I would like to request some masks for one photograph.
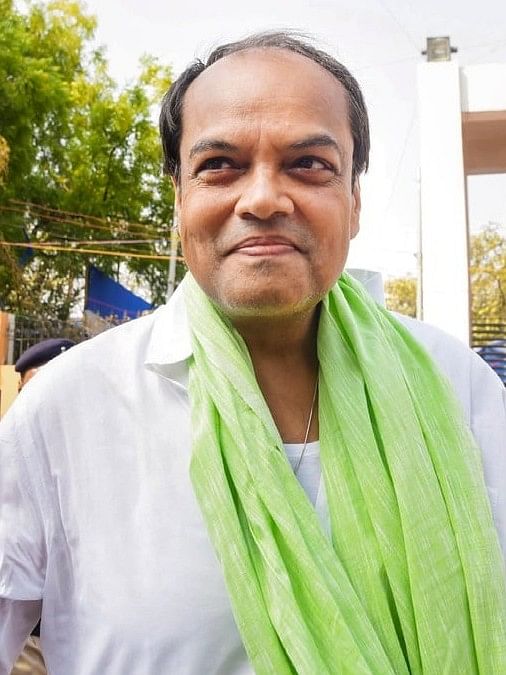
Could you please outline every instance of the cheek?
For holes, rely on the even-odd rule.
[[[215,260],[214,249],[212,245],[212,240],[202,237],[202,233],[194,228],[188,229],[181,226],[181,250],[187,266],[194,276],[199,278],[209,276],[215,264]]]
[[[210,257],[206,253],[206,247],[199,240],[199,233],[193,228],[188,228],[181,221],[180,230],[181,250],[187,266],[194,275],[198,270],[204,266],[206,261]]]
[[[220,234],[227,217],[228,210],[222,206],[220,199],[212,198],[210,194],[190,194],[180,203],[180,231],[182,248],[189,253],[190,249],[199,247],[207,249],[208,253],[218,246]]]
[[[349,215],[346,208],[341,210],[334,204],[330,212],[338,213],[341,217],[319,221],[323,223],[316,234],[317,240],[312,262],[313,272],[323,286],[331,286],[342,272],[348,254],[350,239],[350,226]]]

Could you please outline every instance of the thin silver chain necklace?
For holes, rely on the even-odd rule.
[[[306,450],[308,439],[309,434],[313,417],[316,399],[318,389],[319,377],[319,373],[316,379],[312,401],[306,431],[302,450],[296,465],[294,469],[294,474],[297,475],[303,458]]]

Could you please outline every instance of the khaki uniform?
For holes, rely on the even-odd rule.
[[[46,670],[40,647],[40,638],[31,635],[26,642],[23,651],[18,658],[10,675],[46,675]]]

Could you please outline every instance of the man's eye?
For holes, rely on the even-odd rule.
[[[328,163],[318,158],[309,156],[305,156],[297,159],[294,163],[294,168],[298,169],[317,170],[333,170],[333,167]]]
[[[230,159],[223,157],[218,157],[214,158],[210,158],[204,161],[198,168],[198,172],[205,171],[217,171],[222,170],[233,167],[233,163]]]

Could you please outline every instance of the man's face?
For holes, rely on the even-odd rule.
[[[22,373],[18,385],[18,393],[25,386],[39,370],[40,366],[36,367],[30,368]]]
[[[224,58],[202,73],[189,87],[184,100],[181,148],[181,177],[177,192],[182,248],[190,271],[204,291],[230,316],[290,315],[312,308],[332,286],[344,267],[350,240],[357,233],[360,203],[358,182],[351,185],[353,142],[348,117],[346,91],[329,73],[309,59],[287,51],[268,49],[246,51]]]

